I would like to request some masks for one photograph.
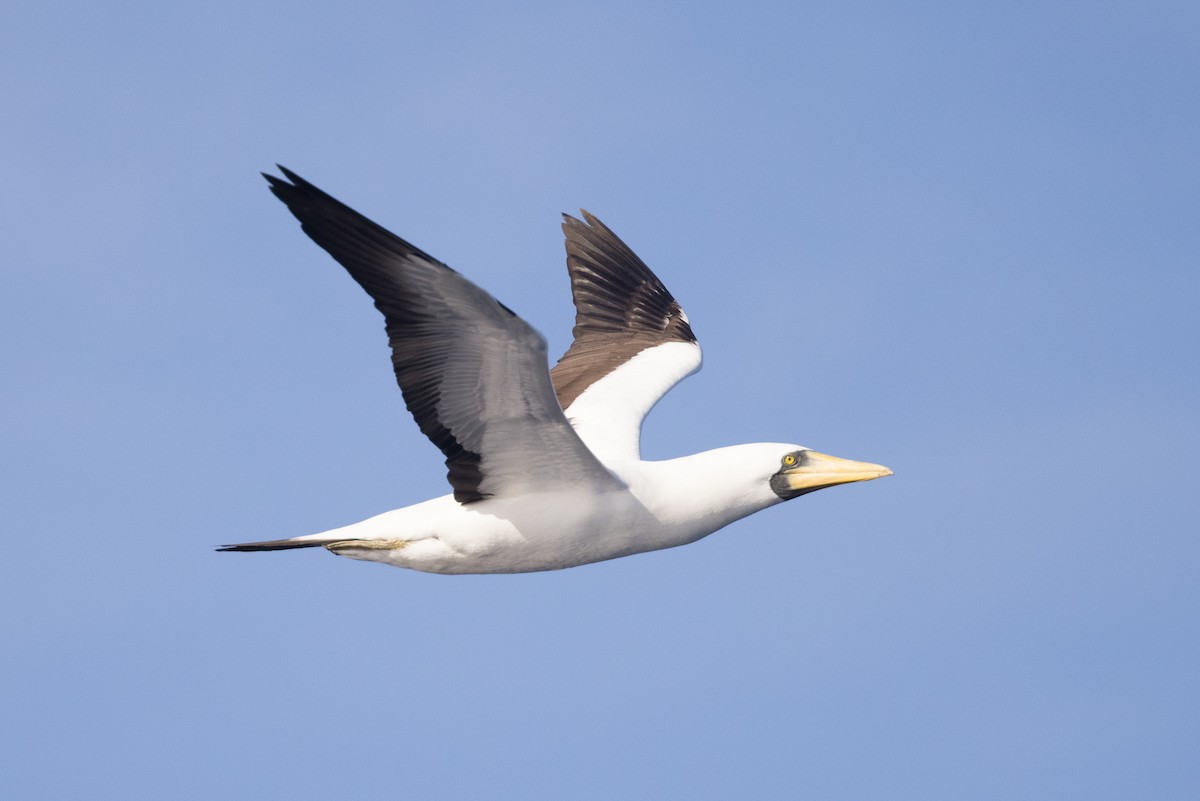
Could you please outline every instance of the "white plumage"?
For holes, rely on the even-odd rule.
[[[574,343],[552,372],[547,365],[545,340],[505,306],[455,272],[283,168],[288,181],[266,175],[272,189],[301,222],[304,230],[348,270],[384,313],[398,382],[418,426],[445,454],[453,493],[330,531],[288,539],[226,546],[221,550],[252,551],[322,546],[340,555],[435,573],[508,573],[559,569],[693,542],[749,514],[823,487],[891,475],[886,467],[825,456],[795,444],[744,444],[654,463],[640,460],[640,427],[646,414],[673,385],[699,369],[702,356],[685,313],[653,273],[605,226],[585,211],[583,221],[565,216],[568,262],[577,314]]]

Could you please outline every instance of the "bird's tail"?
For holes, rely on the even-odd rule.
[[[283,550],[324,546],[334,542],[338,542],[340,538],[322,539],[307,539],[296,538],[225,545],[215,549],[220,552],[250,552]]]

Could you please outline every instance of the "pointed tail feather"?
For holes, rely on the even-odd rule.
[[[224,545],[216,549],[219,552],[250,552],[283,550],[324,546],[332,542],[337,542],[337,539],[323,540],[310,540],[283,539],[279,540]]]

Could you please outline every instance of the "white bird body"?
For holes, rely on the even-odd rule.
[[[608,465],[627,487],[596,494],[585,488],[570,492],[531,493],[517,498],[491,499],[464,506],[448,495],[384,513],[352,525],[296,539],[318,541],[339,555],[435,573],[456,574],[554,570],[692,543],[745,516],[784,501],[769,489],[770,471],[760,470],[763,464],[773,465],[775,454],[799,449],[790,445],[756,444],[734,446],[664,461],[627,461]],[[742,481],[730,481],[731,475],[744,477]]]
[[[419,427],[444,454],[453,493],[325,532],[286,539],[226,546],[221,550],[258,551],[322,546],[339,555],[434,573],[510,573],[561,569],[691,543],[749,514],[823,487],[891,475],[886,467],[830,457],[797,445],[765,443],[733,446],[663,461],[640,460],[641,422],[666,391],[701,367],[701,352],[685,313],[661,282],[617,236],[585,211],[583,221],[564,215],[568,267],[577,314],[573,343],[552,371],[548,369],[545,340],[510,309],[454,271],[282,167],[289,182],[267,175],[271,188],[301,222],[304,231],[335,258],[368,293],[385,318],[397,382]]]

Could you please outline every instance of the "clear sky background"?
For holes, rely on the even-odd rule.
[[[1193,799],[1200,784],[1200,555],[1196,473],[1200,443],[1200,6],[1181,3],[521,3],[214,3],[20,3],[7,11],[0,37],[0,301],[2,552],[0,559],[0,797],[15,799],[623,799]],[[446,492],[441,455],[417,432],[394,385],[381,320],[360,288],[307,238],[257,174],[279,161],[476,280],[565,349],[573,317],[557,215],[583,206],[601,217],[659,273],[687,311],[706,351],[706,367],[660,404],[645,426],[645,455],[659,459],[741,441],[788,441],[893,467],[894,478],[817,493],[757,515],[692,546],[554,573],[480,578],[425,575],[313,553],[215,554],[216,544],[317,532]]]

